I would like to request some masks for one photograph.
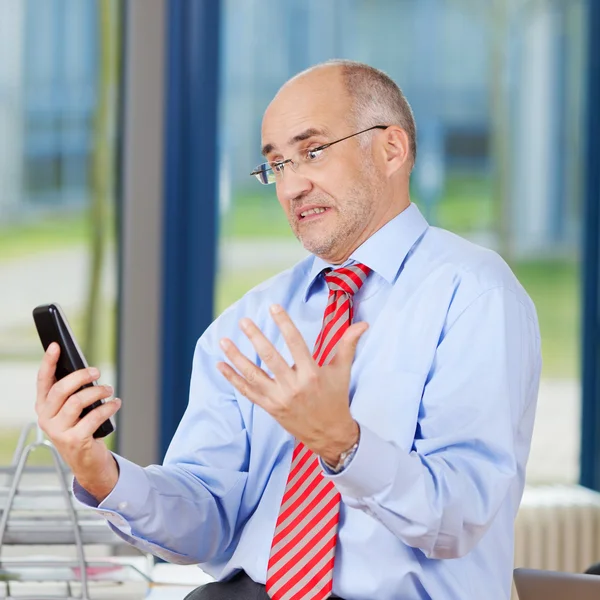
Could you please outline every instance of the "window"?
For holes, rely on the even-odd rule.
[[[584,1],[480,3],[474,0],[384,0],[374,3],[367,0],[295,0],[281,4],[272,0],[224,1],[221,133],[221,260],[217,290],[218,312],[254,285],[294,263],[306,253],[292,236],[272,186],[259,186],[247,174],[260,160],[260,125],[262,113],[280,85],[297,72],[317,62],[340,57],[366,62],[387,72],[404,91],[415,112],[419,134],[419,155],[412,180],[412,197],[430,222],[498,251],[507,260],[537,306],[542,333],[544,368],[528,476],[530,482],[577,482],[579,474],[580,355],[580,288],[579,257],[581,218],[582,105],[585,5]]]
[[[35,420],[35,377],[43,352],[30,314],[36,305],[57,301],[65,311],[89,362],[102,368],[102,382],[111,383],[114,377],[114,336],[116,285],[114,218],[115,210],[116,128],[120,55],[119,3],[88,0],[29,0],[0,3],[0,168],[0,297],[0,464],[10,462],[19,431],[27,422]]]

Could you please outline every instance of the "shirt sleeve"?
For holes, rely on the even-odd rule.
[[[511,486],[516,482],[523,483],[525,463],[528,455],[541,366],[539,333],[534,310],[512,291],[499,287],[481,294],[443,331],[422,395],[413,449],[408,452],[361,424],[361,439],[354,458],[344,471],[338,474],[325,473],[335,484],[347,505],[364,511],[378,520],[406,544],[420,549],[430,558],[456,558],[468,553],[488,529]],[[402,390],[381,390],[381,393],[392,393],[401,402]]]
[[[75,481],[73,487],[75,496],[79,501],[103,514],[114,531],[132,545],[172,562],[189,564],[204,562],[228,552],[238,529],[238,513],[247,476],[249,451],[246,430],[236,399],[227,382],[217,370],[216,363],[221,358],[211,354],[202,338],[196,347],[191,381],[189,405],[170,446],[162,466],[141,467],[115,454],[120,470],[118,482],[107,498],[100,505]]]

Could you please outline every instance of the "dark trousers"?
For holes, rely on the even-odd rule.
[[[264,585],[256,583],[242,571],[227,581],[210,583],[195,590],[185,597],[185,600],[270,600]]]

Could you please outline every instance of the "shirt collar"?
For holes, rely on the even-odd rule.
[[[410,250],[429,226],[427,222],[415,204],[411,203],[406,209],[387,223],[370,237],[352,253],[348,260],[342,265],[333,265],[314,255],[303,298],[306,303],[312,287],[320,273],[327,268],[337,268],[359,262],[369,267],[389,283],[393,283],[401,266]]]

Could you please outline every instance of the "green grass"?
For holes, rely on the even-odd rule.
[[[476,231],[492,229],[494,224],[494,206],[490,181],[486,178],[461,176],[456,175],[448,179],[445,193],[435,210],[434,221],[437,225],[458,234],[467,234]],[[413,194],[415,202],[420,205],[418,194]]]
[[[439,226],[460,234],[467,234],[474,231],[493,228],[495,215],[490,180],[484,177],[454,175],[448,179],[444,194],[431,217]],[[243,190],[238,193],[233,202],[233,207],[221,220],[221,233],[222,237],[239,239],[258,238],[294,239],[284,212],[277,199],[274,186],[264,186],[264,188]],[[410,196],[423,212],[427,214],[427,207],[423,205],[417,193],[413,190]]]
[[[40,344],[39,339],[32,321],[30,325],[16,325],[7,330],[3,330],[0,342],[0,361],[41,361],[43,349]],[[98,338],[96,343],[97,359],[97,364],[107,364],[114,363],[115,353],[116,305],[103,305],[101,309],[101,322],[98,328]],[[84,312],[70,312],[67,317],[77,340],[83,345],[84,339]],[[90,356],[89,352],[85,355]]]
[[[279,270],[262,268],[255,270],[224,273],[217,278],[215,298],[215,314],[218,315],[229,306],[238,300],[248,291],[260,283],[266,280],[279,272]]]
[[[539,319],[542,343],[543,373],[545,377],[559,377],[578,378],[580,371],[580,336],[581,330],[580,317],[581,313],[580,300],[580,280],[579,265],[574,261],[553,261],[524,262],[512,265],[513,270],[531,297],[536,307]]]
[[[90,223],[86,211],[79,211],[73,214],[49,217],[30,223],[0,227],[0,260],[10,260],[27,255],[86,243],[89,237]],[[263,188],[243,190],[234,197],[232,210],[221,220],[220,230],[223,237],[241,239],[258,238],[294,239],[283,210],[276,197],[274,186]],[[484,178],[454,176],[448,179],[446,191],[436,210],[435,217],[440,226],[459,233],[466,233],[478,229],[490,227],[493,222],[493,206],[488,181]],[[420,204],[418,195],[413,193],[415,203]]]
[[[0,428],[0,465],[7,465],[11,464],[13,456],[20,434],[20,429],[16,428]],[[28,456],[27,466],[50,466],[54,465],[51,453],[45,448],[37,448]],[[104,439],[109,449],[114,450],[115,436],[114,434]],[[28,438],[27,443],[31,443],[35,438],[35,433],[32,432]]]
[[[221,219],[220,230],[221,235],[226,238],[245,239],[259,238],[293,239],[293,235],[284,212],[276,197],[274,186],[265,186],[265,190],[242,192],[235,197],[232,209]]]
[[[24,256],[71,246],[84,244],[89,239],[89,223],[83,212],[74,215],[48,218],[32,223],[15,225],[8,227],[0,227],[0,261],[11,260]]]
[[[20,429],[10,428],[2,428],[0,431],[0,465],[6,465],[11,464],[14,453],[20,433]],[[38,449],[30,454],[27,465],[53,465],[51,453],[45,449]],[[28,442],[33,441],[33,435],[31,435]]]
[[[579,373],[580,339],[579,275],[576,263],[563,260],[549,260],[512,264],[513,269],[536,304],[541,327],[545,376],[577,377]],[[220,233],[224,238],[241,240],[260,239],[293,239],[287,220],[277,200],[273,186],[243,189],[234,199],[233,208],[221,221]],[[463,235],[492,228],[495,216],[489,180],[482,177],[468,177],[455,174],[447,179],[445,194],[436,208],[434,218],[440,226]],[[3,260],[86,242],[89,225],[85,213],[60,218],[46,219],[36,224],[0,229],[0,260]],[[216,315],[241,297],[246,291],[274,274],[272,269],[260,268],[256,270],[222,274],[218,279],[215,300]],[[7,342],[0,345],[0,360],[39,358],[38,344],[33,328],[14,328],[6,338]],[[99,352],[99,362],[111,362],[114,355],[114,309],[105,321]],[[83,314],[68,315],[77,335],[82,331]],[[413,194],[413,199],[420,204],[417,194]],[[11,344],[10,340],[17,340],[19,344]]]

